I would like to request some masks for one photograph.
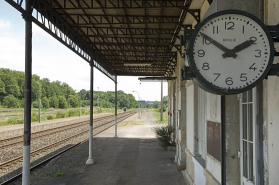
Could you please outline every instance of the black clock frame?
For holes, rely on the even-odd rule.
[[[273,63],[275,50],[274,51],[274,46],[273,39],[266,25],[255,16],[249,13],[243,11],[237,10],[225,10],[213,14],[204,19],[203,21],[199,23],[192,34],[189,44],[188,50],[189,66],[193,74],[193,79],[194,83],[198,85],[201,88],[205,90],[214,94],[224,95],[235,94],[241,93],[249,90],[253,88],[263,81],[266,77],[271,69]],[[269,41],[270,49],[270,57],[266,68],[262,75],[254,82],[249,85],[242,88],[227,89],[218,87],[208,82],[199,72],[196,66],[193,55],[193,48],[195,40],[201,28],[211,20],[216,17],[225,14],[237,14],[245,16],[253,20],[260,26],[261,26],[265,33]]]

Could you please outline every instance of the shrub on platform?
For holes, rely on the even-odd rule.
[[[166,125],[168,126],[160,126],[154,127],[154,131],[158,140],[160,146],[164,148],[165,150],[169,147],[171,146],[175,146],[175,142],[173,141],[172,140],[172,135],[174,131],[174,128],[170,125]]]

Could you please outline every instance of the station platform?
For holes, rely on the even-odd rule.
[[[114,127],[110,128],[94,137],[93,142],[93,155],[94,165],[86,165],[85,163],[88,157],[88,141],[83,143],[71,150],[65,153],[45,166],[32,172],[31,175],[31,184],[40,185],[128,185],[182,185],[186,183],[181,172],[177,171],[175,161],[174,163],[175,150],[165,150],[158,145],[155,135],[152,129],[155,124],[155,119],[150,112],[145,112],[140,119],[137,114],[129,118],[118,124],[118,137],[114,137]]]

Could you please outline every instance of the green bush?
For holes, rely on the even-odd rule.
[[[49,101],[50,107],[57,108],[59,107],[59,101],[57,97],[55,96],[51,96],[53,97],[50,97]]]
[[[14,117],[11,117],[13,118],[9,118],[7,121],[8,126],[9,125],[22,124],[24,123],[24,120],[22,119],[18,119]]]
[[[32,107],[35,108],[39,108],[39,104],[37,100],[33,102],[32,103]]]
[[[58,111],[56,114],[56,118],[65,118],[65,113],[61,111]]]
[[[19,101],[19,106],[20,108],[24,108],[24,104],[25,102],[24,98],[20,100]]]
[[[47,119],[50,120],[54,119],[54,116],[53,115],[49,115],[48,114]]]
[[[39,121],[39,117],[38,113],[34,112],[31,114],[31,122],[35,122]]]
[[[80,116],[79,115],[79,110],[71,110],[66,113],[68,113],[68,117]]]
[[[160,146],[164,148],[165,150],[170,146],[175,146],[175,143],[176,142],[172,141],[172,135],[174,131],[174,128],[170,125],[166,125],[168,126],[160,126],[154,127],[154,131],[158,140]]]
[[[167,111],[166,110],[166,106],[164,104],[163,106],[163,112]],[[160,111],[161,113],[161,106],[157,109],[159,113]]]
[[[50,107],[48,98],[47,97],[43,97],[41,101],[42,107],[48,109]]]
[[[59,104],[59,108],[66,108],[67,104],[66,100],[63,96],[59,96],[58,99],[59,103],[57,104]]]
[[[18,106],[18,101],[16,97],[15,97],[11,94],[9,95],[4,97],[3,101],[3,105],[7,107],[8,108],[17,108]]]

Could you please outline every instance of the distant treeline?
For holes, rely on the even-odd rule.
[[[38,101],[39,91],[39,83],[41,87],[41,102],[42,108],[68,108],[70,103],[71,108],[79,107],[80,102],[82,107],[89,106],[90,102],[90,91],[83,89],[77,92],[65,82],[55,81],[51,82],[48,78],[39,79],[41,78],[39,76],[34,74],[32,77],[32,107],[36,109],[39,105]],[[10,108],[17,108],[24,107],[24,72],[16,71],[4,68],[0,68],[0,106]],[[100,107],[109,108],[113,108],[115,99],[115,91],[109,91],[105,92],[101,91],[94,91],[93,102],[93,106],[97,106],[98,100],[98,93],[99,95],[99,103]],[[120,90],[117,93],[117,105],[119,109],[124,107],[131,108],[137,108],[138,104],[135,98],[132,94],[127,94]],[[150,107],[159,108],[161,103],[156,102],[153,104],[143,104],[144,107]],[[164,97],[165,101],[168,97]]]

